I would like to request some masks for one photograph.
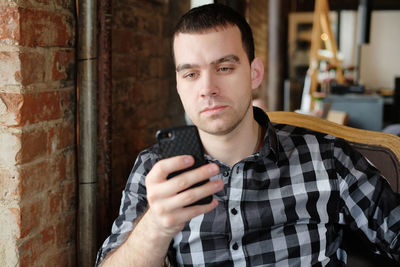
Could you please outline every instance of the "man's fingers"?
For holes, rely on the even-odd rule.
[[[147,182],[155,183],[164,181],[170,173],[172,173],[189,167],[193,165],[194,163],[194,159],[192,156],[186,155],[182,155],[184,156],[178,156],[165,159],[158,161],[153,167],[147,176],[146,180],[150,180]]]
[[[218,205],[218,200],[214,199],[208,204],[198,205],[184,208],[179,211],[179,220],[185,223],[195,217],[209,212],[216,208]]]
[[[223,181],[218,179],[219,180],[210,181],[203,185],[186,190],[168,198],[165,198],[160,201],[155,202],[151,207],[155,209],[158,214],[163,215],[167,214],[171,212],[175,212],[197,201],[206,197],[214,194],[222,190],[224,186]],[[192,207],[188,207],[189,209]]]
[[[180,229],[185,222],[203,213],[209,212],[217,206],[217,201],[215,200],[208,204],[191,206],[187,206],[203,198],[214,194],[222,189],[224,185],[222,180],[209,181],[201,186],[191,187],[201,181],[205,181],[219,172],[219,168],[215,163],[208,164],[192,170],[184,172],[167,180],[167,176],[171,173],[188,168],[194,164],[194,160],[192,156],[179,156],[161,160],[155,164],[146,177],[147,199],[149,203],[149,209],[150,213],[156,220],[159,227],[165,231]]]
[[[211,177],[217,175],[219,171],[219,167],[216,164],[212,163],[200,167],[196,169],[182,173],[178,176],[174,177],[168,181],[168,186],[175,188],[177,192],[180,192],[185,190],[189,188],[193,185],[210,178]]]
[[[207,164],[196,169],[182,173],[181,174],[166,181],[151,184],[152,187],[148,186],[148,192],[147,196],[150,204],[159,199],[165,199],[162,201],[169,201],[165,198],[174,197],[179,193],[188,189],[192,186],[202,181],[206,180],[215,175],[218,174],[219,170],[218,166],[215,164]],[[201,195],[199,199],[210,195],[221,190],[221,189],[215,191],[214,184],[219,182],[212,181],[214,182],[205,184],[208,186],[200,187],[207,191]],[[185,204],[178,201],[173,201],[173,198],[169,206],[171,211],[172,210],[185,206]],[[199,192],[195,191],[195,195],[186,197],[191,198],[198,198],[198,194],[200,194],[204,191]],[[185,194],[185,196],[189,194]]]
[[[200,186],[191,188],[187,190],[181,192],[172,198],[171,199],[171,205],[173,206],[184,207],[189,205],[208,196],[212,195],[222,190],[224,186],[223,181],[218,179],[219,180],[210,181]]]
[[[176,227],[184,224],[191,219],[201,214],[207,213],[212,210],[218,205],[218,201],[214,198],[209,204],[199,205],[177,209],[173,213],[169,213],[165,210],[160,217],[160,214],[157,215],[157,223],[161,224],[163,229],[168,229]],[[155,212],[160,212],[160,209]],[[163,206],[167,207],[168,205]]]

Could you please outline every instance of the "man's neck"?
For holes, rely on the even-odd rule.
[[[252,110],[246,115],[250,117],[246,117],[234,130],[224,135],[214,135],[200,131],[201,139],[206,153],[212,157],[231,166],[254,153],[258,145],[260,138],[260,126],[254,119]]]

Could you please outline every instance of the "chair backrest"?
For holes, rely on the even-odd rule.
[[[400,193],[400,137],[387,133],[371,131],[353,128],[334,123],[314,116],[307,115],[291,112],[275,111],[277,112],[268,112],[268,116],[273,123],[286,124],[306,128],[315,131],[324,133],[347,140],[353,147],[361,153],[380,170],[383,175],[388,181],[394,191]],[[360,245],[356,238],[351,237],[345,241],[346,245],[349,249],[348,266],[363,266],[367,267],[394,266],[399,266],[399,265],[383,257],[368,252],[366,246]]]

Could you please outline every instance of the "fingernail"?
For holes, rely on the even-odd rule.
[[[185,164],[187,165],[191,164],[192,160],[192,157],[190,156],[185,156],[183,159]]]
[[[216,180],[215,183],[215,187],[218,189],[222,189],[224,187],[224,183],[222,181]]]
[[[208,169],[210,174],[216,174],[219,170],[218,166],[214,164],[210,164]]]
[[[213,199],[213,206],[214,208],[218,206],[219,203],[218,202],[216,199]]]

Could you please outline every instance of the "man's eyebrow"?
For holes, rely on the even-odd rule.
[[[200,65],[192,64],[179,64],[176,68],[176,72],[179,72],[186,69],[198,68],[199,66]]]
[[[212,64],[216,65],[221,63],[225,62],[240,63],[239,57],[235,55],[229,55],[225,56],[212,62]]]
[[[211,62],[212,65],[216,65],[225,62],[240,63],[239,57],[235,55],[228,55],[218,59]],[[179,72],[186,69],[198,68],[200,66],[196,64],[192,64],[186,63],[184,64],[179,64],[176,68],[176,72]]]

